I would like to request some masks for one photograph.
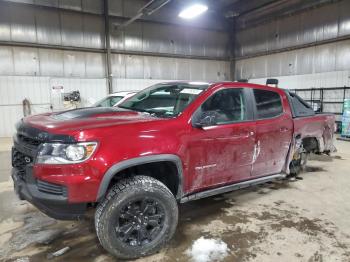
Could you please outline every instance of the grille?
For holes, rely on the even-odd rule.
[[[19,173],[19,174],[23,179],[25,174],[25,169],[28,164],[32,163],[33,159],[31,157],[24,154],[15,149],[13,149],[12,154],[12,166],[18,169]]]
[[[49,194],[66,196],[67,194],[67,192],[66,187],[63,186],[50,183],[41,180],[37,180],[37,184],[38,190],[44,193],[48,193]]]
[[[18,134],[18,139],[22,142],[29,145],[36,147],[38,147],[41,143],[41,141],[36,139],[32,138],[22,135]]]

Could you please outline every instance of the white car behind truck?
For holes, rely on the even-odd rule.
[[[114,107],[123,102],[128,98],[132,96],[137,93],[134,91],[125,91],[123,92],[118,92],[111,94],[92,105],[92,107]]]

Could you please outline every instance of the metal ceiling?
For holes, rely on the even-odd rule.
[[[204,28],[208,29],[225,31],[235,17],[237,29],[255,26],[281,16],[287,15],[317,6],[333,2],[337,2],[342,0],[108,0],[109,4],[109,15],[117,17],[124,18],[124,22],[136,17],[140,20],[162,23],[174,24]],[[23,4],[36,5],[47,8],[67,9],[72,11],[104,15],[104,0],[78,0],[54,0],[50,1],[32,0],[0,0],[0,2],[5,1],[15,2]],[[186,21],[178,17],[178,13],[186,6],[193,2],[199,2],[209,5],[209,11],[205,14],[193,20]],[[141,9],[149,4],[152,10],[154,10],[153,5],[161,7],[156,13],[148,12],[144,15],[148,8]]]
[[[199,19],[204,20],[204,17],[209,18],[213,18],[218,21],[224,23],[235,17],[237,22],[238,28],[244,28],[253,26],[279,17],[288,15],[316,7],[317,6],[339,1],[341,0],[202,0],[201,3],[206,3],[209,7],[209,12]],[[188,0],[172,0],[161,12],[169,12],[171,9],[173,14],[178,12],[190,3],[196,1]]]

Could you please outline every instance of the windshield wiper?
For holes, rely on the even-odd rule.
[[[147,112],[147,110],[138,108],[134,108],[122,106],[117,106],[120,108],[121,108],[133,111],[142,112]]]
[[[165,114],[168,112],[164,111],[150,110],[143,110],[143,112],[149,113],[151,115],[157,117],[169,117],[169,116]]]

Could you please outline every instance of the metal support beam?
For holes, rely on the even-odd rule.
[[[110,36],[110,26],[109,13],[108,0],[104,0],[104,8],[105,28],[105,37],[106,57],[106,73],[108,90],[107,90],[109,94],[113,93],[113,80],[111,64],[111,55]]]
[[[115,49],[111,49],[111,53],[114,54],[132,55],[143,56],[161,57],[168,58],[191,59],[203,60],[224,61],[230,61],[230,57],[217,57],[205,56],[187,55],[181,54],[159,53],[155,52],[133,51]],[[90,48],[78,47],[66,46],[56,45],[44,44],[28,43],[22,42],[4,41],[0,41],[0,46],[23,47],[50,49],[66,51],[74,51],[83,52],[100,53],[105,54],[106,52],[104,48],[100,49],[101,48]]]
[[[112,49],[112,53],[118,54],[133,55],[146,56],[159,57],[170,58],[189,59],[203,60],[222,61],[230,61],[230,60],[229,56],[221,57],[203,56],[191,55],[179,54],[163,53],[139,51],[133,51],[125,50],[127,51],[122,50]]]
[[[233,21],[229,23],[229,36],[230,42],[229,40],[230,48],[230,80],[232,81],[236,80],[235,77],[236,62],[235,60],[236,42],[236,19],[235,17],[231,20]]]
[[[144,16],[148,16],[152,14],[160,9],[171,1],[172,0],[152,0],[150,1],[138,11],[136,15],[130,18],[130,19],[119,25],[116,25],[116,29],[123,28],[131,24],[135,21],[139,19]]]
[[[41,44],[25,42],[7,41],[1,41],[0,39],[0,46],[20,47],[38,48],[45,49],[49,49],[65,51],[76,51],[81,52],[100,53],[105,53],[105,49],[103,48],[88,48],[84,47],[66,46],[61,45],[45,44]]]
[[[268,23],[274,20],[297,15],[304,12],[327,5],[334,4],[337,2],[343,1],[345,0],[313,0],[301,2],[296,0],[287,0],[289,1],[282,0],[278,0],[269,5],[265,6],[260,9],[251,10],[247,12],[243,13],[239,16],[239,21],[236,29],[243,30],[258,26],[264,23]]]
[[[286,52],[296,50],[302,49],[310,47],[318,46],[326,44],[338,42],[348,40],[350,40],[350,35],[345,35],[345,36],[328,39],[311,43],[298,45],[279,49],[267,51],[260,52],[255,54],[237,57],[234,59],[237,61],[252,58],[274,54]]]

